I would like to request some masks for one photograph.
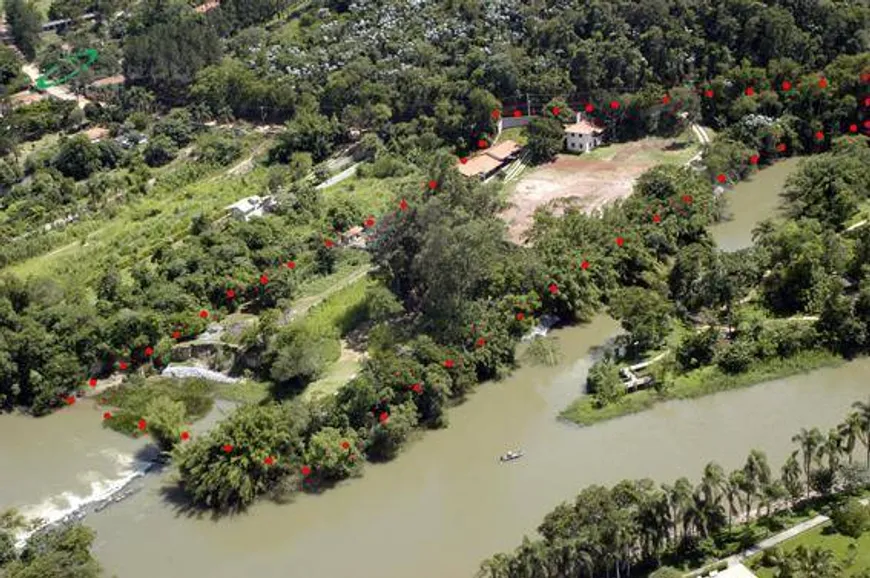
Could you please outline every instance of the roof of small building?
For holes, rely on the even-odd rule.
[[[256,209],[261,202],[260,196],[252,196],[250,197],[244,198],[226,207],[226,210],[238,209],[240,211],[246,214]]]
[[[124,84],[126,79],[124,75],[116,75],[100,79],[91,83],[90,86],[95,87],[111,86],[114,85]]]
[[[214,0],[205,3],[194,8],[194,11],[198,13],[205,13],[219,6],[221,2],[218,0]]]
[[[17,93],[11,96],[10,100],[13,106],[21,106],[34,103],[39,101],[46,97],[46,94],[42,93],[36,93],[26,90]]]
[[[92,141],[96,141],[101,139],[108,135],[110,131],[106,128],[102,127],[93,127],[83,132],[84,135],[88,137]]]
[[[581,134],[596,134],[604,131],[600,128],[589,122],[584,120],[577,121],[579,122],[564,126],[564,130],[566,133]]]
[[[522,148],[515,142],[511,140],[506,140],[491,148],[485,151],[485,154],[502,162]]]
[[[466,176],[475,176],[487,173],[501,166],[502,162],[485,154],[466,160],[468,161],[464,164],[460,163],[458,166],[459,171]]]
[[[715,578],[757,578],[755,574],[748,569],[745,565],[737,563],[717,573]]]

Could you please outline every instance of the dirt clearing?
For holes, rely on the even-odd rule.
[[[509,227],[509,237],[516,242],[522,242],[524,234],[531,224],[534,210],[557,199],[570,198],[585,211],[591,212],[617,199],[624,198],[631,194],[635,180],[650,167],[662,163],[683,164],[699,151],[698,146],[684,138],[678,140],[655,138],[648,138],[640,141],[603,146],[585,155],[560,155],[553,162],[536,168],[523,176],[517,183],[510,197],[511,207],[502,214]]]

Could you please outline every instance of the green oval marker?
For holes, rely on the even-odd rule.
[[[94,49],[89,48],[78,51],[74,55],[65,57],[63,60],[73,65],[74,69],[71,73],[57,80],[52,81],[47,80],[49,76],[55,73],[59,67],[57,64],[53,66],[44,74],[38,78],[35,83],[35,88],[40,91],[44,91],[50,88],[64,83],[90,68],[93,63],[97,60],[98,52]],[[83,63],[80,62],[82,57],[86,57],[87,61]],[[75,57],[75,62],[72,61]]]

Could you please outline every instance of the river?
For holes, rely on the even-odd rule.
[[[502,382],[482,385],[465,404],[450,411],[450,428],[427,433],[391,463],[367,467],[365,475],[318,496],[302,495],[286,506],[261,501],[246,514],[219,521],[186,517],[161,498],[161,488],[172,486],[169,475],[146,476],[144,491],[85,520],[99,533],[94,552],[110,573],[122,578],[181,577],[197,573],[212,578],[270,577],[341,578],[350,576],[388,578],[468,578],[486,556],[515,547],[524,534],[532,534],[546,512],[590,483],[610,484],[624,478],[649,477],[665,483],[684,475],[696,481],[705,463],[715,459],[728,470],[741,464],[751,447],[765,450],[776,470],[792,448],[790,437],[802,427],[831,427],[846,414],[851,403],[870,394],[870,359],[695,400],[664,403],[648,411],[584,429],[560,422],[556,416],[579,392],[596,347],[619,331],[615,321],[601,316],[590,324],[556,331],[566,357],[558,367],[524,367]],[[108,478],[119,473],[113,462],[101,462],[101,452],[131,452],[141,443],[101,430],[97,413],[84,402],[44,420],[0,416],[0,506],[32,504],[75,484],[86,487],[80,472],[103,471]],[[756,207],[773,206],[785,172],[777,165],[727,193],[733,198],[735,220],[715,228],[716,240],[731,250],[747,244],[753,224],[769,214]],[[496,457],[515,446],[527,453],[520,461],[501,465]]]

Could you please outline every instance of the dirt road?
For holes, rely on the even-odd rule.
[[[61,100],[72,101],[77,101],[78,106],[81,110],[92,101],[82,96],[78,96],[71,92],[66,86],[61,85],[48,88],[45,92],[52,96]],[[22,66],[22,70],[34,83],[41,75],[37,67],[32,64],[27,64]]]

